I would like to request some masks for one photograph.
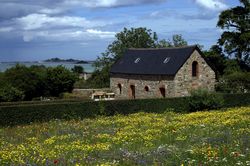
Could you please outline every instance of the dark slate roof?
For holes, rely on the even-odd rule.
[[[182,66],[194,51],[196,49],[201,53],[198,47],[196,46],[189,46],[185,47],[172,48],[152,49],[129,49],[125,52],[124,56],[120,59],[113,65],[111,69],[111,73],[128,74],[132,74],[155,75],[175,75]],[[164,60],[166,60],[167,63],[164,63]],[[137,63],[135,63],[136,61],[137,59]]]

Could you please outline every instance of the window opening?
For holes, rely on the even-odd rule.
[[[130,97],[133,99],[135,99],[135,86],[134,85],[130,85]]]
[[[164,87],[160,87],[162,88],[159,88],[161,96],[161,97],[165,98],[166,96],[166,91]]]
[[[197,77],[198,75],[198,62],[196,61],[195,60],[192,64],[192,75],[193,77]]]
[[[120,94],[122,93],[122,88],[121,84],[118,84],[119,95]]]

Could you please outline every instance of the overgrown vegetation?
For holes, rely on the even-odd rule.
[[[233,108],[217,111],[199,112],[188,114],[181,114],[175,113],[170,109],[164,113],[137,113],[126,116],[118,115],[111,117],[99,117],[95,119],[73,120],[69,121],[55,120],[45,123],[35,123],[25,126],[20,126],[9,128],[0,128],[0,165],[179,165],[225,165],[230,166],[250,164],[249,141],[250,107],[242,107],[240,108]]]

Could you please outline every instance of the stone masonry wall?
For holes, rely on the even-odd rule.
[[[140,98],[161,98],[162,96],[160,92],[159,88],[164,87],[166,90],[166,97],[174,97],[174,84],[173,77],[162,76],[158,76],[138,75],[130,75],[116,74],[111,77],[110,82],[110,86],[112,91],[116,94],[116,98],[119,99],[127,99],[132,98],[131,95],[130,85],[134,85],[135,87],[135,98],[139,99]],[[121,94],[119,89],[118,84],[121,84]],[[146,85],[148,87],[148,91],[145,90]]]
[[[116,94],[116,99],[128,99],[132,98],[130,85],[135,86],[135,98],[139,99],[142,98],[161,98],[163,97],[161,93],[160,88],[165,88],[165,97],[175,97],[188,96],[193,89],[202,88],[207,89],[210,91],[214,91],[215,79],[215,73],[208,65],[198,52],[196,50],[184,64],[174,77],[169,76],[153,75],[136,75],[116,74],[112,74],[110,81],[110,87],[112,91]],[[192,64],[194,61],[198,61],[198,73],[197,77],[192,77]],[[121,86],[121,92],[118,86],[119,83]],[[148,91],[145,90],[146,85],[148,87]]]
[[[215,81],[216,83],[215,74],[215,73],[211,68],[205,61],[199,53],[198,51],[194,51],[194,52],[177,73],[174,80],[175,88],[175,96],[177,97],[184,96],[188,96],[192,90],[200,88],[209,90],[210,91],[214,91]],[[192,74],[192,64],[194,61],[198,62],[198,73],[197,77],[193,77]]]

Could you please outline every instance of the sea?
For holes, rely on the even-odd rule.
[[[0,72],[3,72],[10,68],[15,66],[17,64],[25,65],[25,66],[29,67],[33,65],[37,65],[38,66],[43,65],[47,67],[55,67],[61,65],[68,69],[72,69],[73,67],[77,65],[77,66],[81,66],[83,67],[85,72],[92,73],[95,69],[95,68],[92,64],[92,63],[81,64],[77,64],[66,62],[0,62]]]

